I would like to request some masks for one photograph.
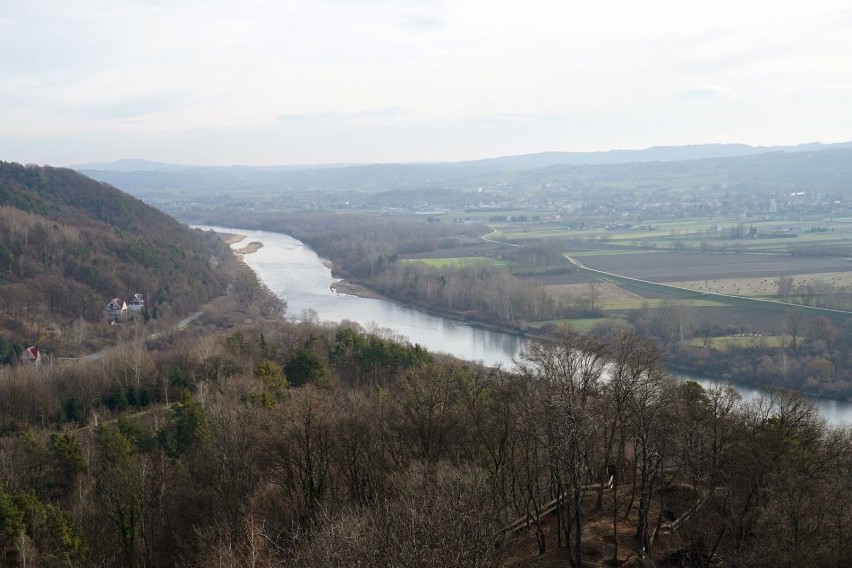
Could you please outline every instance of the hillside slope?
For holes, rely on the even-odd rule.
[[[229,277],[221,262],[211,261],[214,255],[229,262],[230,251],[215,238],[190,229],[165,214],[114,188],[81,175],[69,169],[29,166],[0,161],[0,339],[0,362],[10,359],[10,343],[18,346],[44,340],[49,329],[54,336],[84,322],[90,326],[105,323],[105,305],[113,298],[130,299],[136,292],[144,294],[150,313],[145,316],[181,315],[196,309],[199,304],[221,294],[228,287]]]

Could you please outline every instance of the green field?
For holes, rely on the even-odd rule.
[[[530,328],[537,329],[549,324],[558,325],[569,325],[578,331],[584,332],[592,329],[596,326],[603,324],[615,324],[625,322],[620,318],[603,317],[601,318],[583,318],[569,319],[551,320],[531,322],[528,324]]]
[[[787,253],[789,245],[804,244],[847,245],[852,241],[852,226],[847,219],[823,220],[782,220],[710,219],[703,217],[680,220],[648,220],[642,224],[653,228],[649,230],[617,230],[609,231],[602,228],[572,229],[559,224],[545,223],[526,223],[520,224],[500,223],[490,224],[499,232],[489,236],[497,240],[516,242],[532,239],[558,239],[587,241],[593,243],[636,247],[652,245],[658,249],[668,249],[677,241],[689,248],[698,249],[703,241],[715,247],[736,247],[749,252]],[[747,230],[753,227],[761,234],[771,234],[777,226],[795,228],[796,238],[753,238],[733,239],[728,236],[731,228],[741,224]],[[809,233],[808,229],[829,226],[833,230],[825,233]],[[709,230],[715,223],[723,228],[719,231]]]

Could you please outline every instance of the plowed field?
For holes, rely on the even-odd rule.
[[[784,275],[790,276],[817,273],[852,272],[852,263],[849,259],[839,258],[801,258],[784,255],[744,254],[713,254],[660,252],[648,254],[611,254],[596,256],[584,256],[581,261],[587,267],[620,275],[657,282],[682,282],[698,280],[756,278],[763,278]]]

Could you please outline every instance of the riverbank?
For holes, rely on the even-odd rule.
[[[225,244],[230,245],[236,244],[244,240],[246,236],[242,234],[221,232],[214,231]]]
[[[487,331],[509,334],[519,337],[540,337],[541,335],[516,326],[503,325],[492,322],[486,322],[474,318],[466,317],[462,314],[442,311],[429,306],[406,303],[385,295],[362,282],[346,279],[343,275],[335,274],[335,266],[331,260],[323,259],[321,264],[330,271],[332,276],[340,279],[330,284],[329,288],[334,293],[387,302],[404,307],[415,309],[433,316],[444,318],[466,324]],[[216,232],[226,244],[233,245],[240,243],[247,238],[243,233]],[[250,243],[234,252],[240,255],[255,253],[263,247],[264,243],[258,240]]]
[[[392,302],[396,302],[393,299],[385,296],[372,289],[362,285],[344,280],[331,283],[330,289],[338,294],[345,294],[365,298],[369,298]]]
[[[430,315],[455,321],[489,331],[508,334],[526,338],[533,337],[542,337],[542,335],[518,326],[514,326],[485,321],[470,317],[466,317],[463,313],[444,311],[428,305],[422,305],[415,303],[404,302],[385,295],[360,281],[342,279],[332,284],[333,291],[359,297],[380,300],[420,311]],[[331,263],[322,262],[326,266],[331,268]],[[341,277],[336,274],[332,276]]]
[[[243,234],[214,231],[225,244],[232,246],[245,240],[247,236]],[[243,255],[255,253],[264,246],[262,242],[258,241],[252,241],[243,247],[233,251],[237,254]]]
[[[335,266],[331,260],[325,259],[321,263],[331,271],[332,276],[341,280],[331,283],[332,292],[389,302],[405,307],[414,309],[431,315],[456,321],[490,331],[515,335],[521,337],[542,337],[541,334],[531,333],[524,328],[480,320],[475,318],[466,317],[463,313],[439,310],[432,306],[406,302],[401,301],[381,293],[362,281],[347,279],[345,274],[336,273]]]

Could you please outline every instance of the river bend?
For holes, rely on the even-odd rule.
[[[442,352],[464,359],[482,362],[486,365],[501,365],[506,368],[514,367],[513,361],[525,346],[525,338],[512,334],[488,330],[463,322],[431,314],[386,300],[359,297],[333,291],[332,284],[340,280],[331,276],[331,271],[317,254],[302,242],[285,234],[272,232],[220,227],[198,226],[200,228],[245,235],[246,239],[232,246],[236,250],[255,240],[264,244],[260,249],[244,256],[245,263],[255,271],[261,281],[276,295],[287,302],[287,319],[301,321],[308,317],[331,322],[354,321],[369,331],[384,329],[413,343],[418,343],[432,352]],[[812,399],[828,422],[832,424],[852,424],[852,402],[825,399]],[[745,399],[759,397],[760,391],[752,387],[735,385]],[[695,380],[706,385],[712,381],[680,374],[677,378]]]

